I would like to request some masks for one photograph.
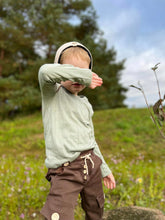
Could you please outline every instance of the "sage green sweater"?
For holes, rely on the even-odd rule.
[[[66,64],[44,64],[39,70],[39,82],[41,91],[42,99],[42,113],[44,129],[44,133],[46,149],[46,158],[45,163],[48,168],[56,168],[60,166],[64,163],[69,161],[71,162],[79,156],[81,152],[89,149],[93,149],[95,154],[102,159],[102,163],[101,168],[103,178],[111,173],[111,172],[104,159],[95,140],[94,134],[94,130],[92,120],[93,112],[92,107],[88,101],[86,97],[72,95],[69,91],[62,87],[59,88],[61,81],[71,80],[71,81],[80,83],[87,86],[91,85],[92,71],[88,69],[84,69],[76,67]]]

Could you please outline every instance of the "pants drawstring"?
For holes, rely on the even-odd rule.
[[[92,165],[92,168],[94,168],[94,163],[91,157],[91,153],[88,154],[80,157],[83,159],[84,159],[84,160],[85,165],[87,173],[88,176],[88,169],[87,160],[91,160],[90,161]]]

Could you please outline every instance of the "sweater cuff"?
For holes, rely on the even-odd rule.
[[[89,73],[88,71],[88,76],[85,80],[85,86],[89,87],[91,85],[92,79],[92,71],[90,71]]]
[[[107,176],[111,173],[112,173],[112,172],[108,166],[108,165],[103,163],[101,166],[101,173],[103,178]]]

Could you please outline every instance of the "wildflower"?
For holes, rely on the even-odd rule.
[[[30,177],[27,177],[26,182],[29,183],[30,183],[31,180]]]
[[[14,191],[14,187],[11,187],[11,191],[15,192]]]
[[[22,219],[24,219],[24,217],[25,217],[23,213],[20,215],[21,220]]]
[[[25,167],[25,170],[31,170],[31,168],[29,167]]]
[[[18,192],[21,192],[23,190],[20,188],[19,187]]]
[[[134,180],[132,176],[130,177],[130,181],[134,182]]]
[[[136,183],[140,183],[140,185],[143,181],[143,179],[141,178],[137,178],[136,181]]]
[[[41,186],[40,189],[41,191],[45,191],[47,189],[45,187]]]
[[[33,213],[32,216],[33,217],[35,218],[37,214],[35,213]]]
[[[139,153],[139,157],[136,159],[143,160],[144,160],[144,155],[140,154]]]
[[[111,158],[111,160],[114,164],[118,164],[118,160],[117,160],[113,158]]]

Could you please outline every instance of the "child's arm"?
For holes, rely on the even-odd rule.
[[[102,153],[100,151],[99,147],[95,141],[94,153],[99,157],[100,157],[101,161],[102,159],[101,170],[102,176],[103,178],[110,174],[111,172],[111,171],[104,159]]]
[[[96,142],[95,144],[94,153],[101,158],[102,161],[101,170],[102,175],[104,184],[108,189],[112,189],[116,187],[115,179],[111,171],[105,161],[103,157],[97,144]]]
[[[41,89],[44,92],[42,93],[54,94],[56,90],[56,83],[60,83],[62,81],[71,80],[69,81],[77,82],[84,85],[89,86],[91,85],[92,79],[92,71],[89,69],[80,68],[67,64],[45,64],[39,68],[39,82]]]

